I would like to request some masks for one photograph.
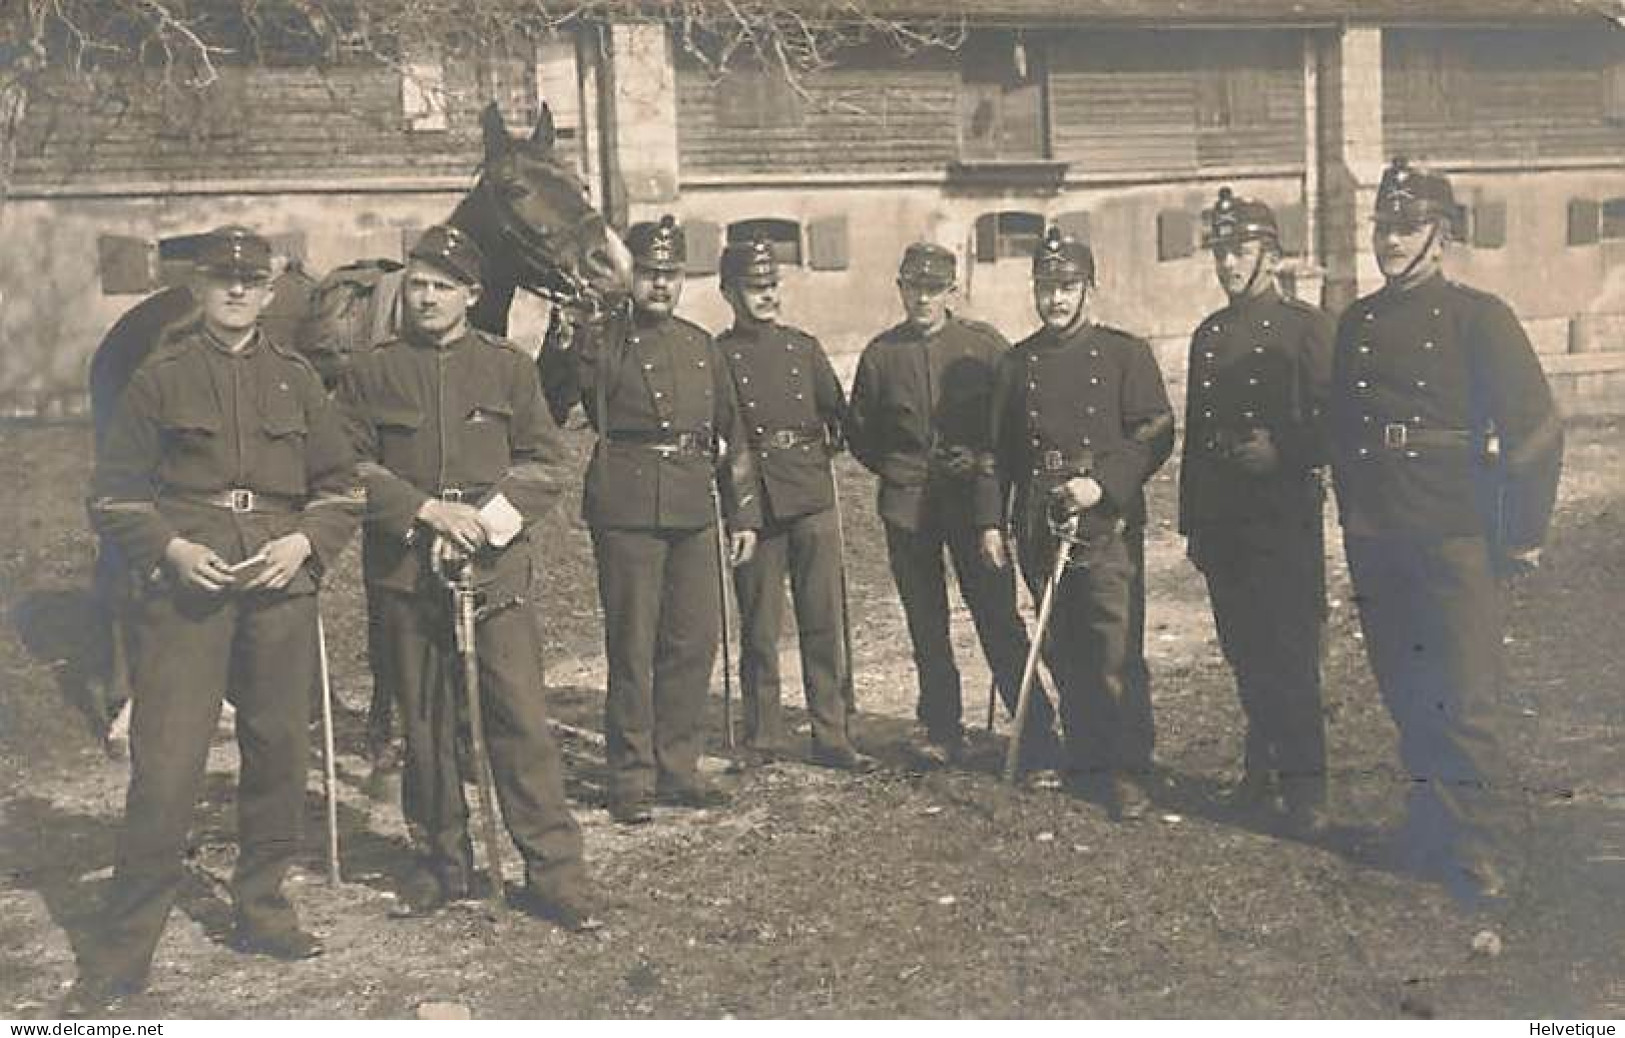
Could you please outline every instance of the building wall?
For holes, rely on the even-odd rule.
[[[769,217],[796,221],[804,227],[837,214],[846,218],[848,267],[843,270],[784,269],[785,319],[818,335],[833,353],[853,353],[875,334],[903,318],[894,282],[898,261],[909,242],[929,239],[953,249],[960,259],[961,313],[991,323],[1013,340],[1037,328],[1030,292],[1030,258],[1010,255],[987,263],[973,259],[976,218],[990,212],[1020,210],[1048,216],[1086,211],[1101,278],[1095,297],[1098,318],[1154,340],[1171,370],[1183,365],[1185,344],[1196,322],[1223,303],[1207,254],[1197,249],[1180,258],[1158,261],[1158,215],[1170,209],[1193,214],[1212,202],[1215,185],[1193,180],[1121,188],[1078,185],[1048,196],[965,197],[940,184],[900,185],[855,180],[851,184],[789,187],[737,184],[686,185],[674,212],[693,228],[697,224],[710,225],[704,232],[720,234],[730,221]],[[714,274],[689,276],[681,313],[716,331],[732,321]],[[1233,180],[1238,192],[1258,196],[1282,207],[1302,201],[1300,179],[1279,177]],[[638,216],[657,216],[652,207]]]
[[[98,260],[98,238],[113,228],[123,235],[153,239],[196,233],[227,222],[242,223],[268,233],[303,232],[309,266],[318,272],[361,257],[401,258],[403,236],[449,214],[462,192],[455,189],[407,193],[253,194],[167,197],[91,197],[12,199],[6,203],[5,220],[8,241],[30,243],[30,247],[0,249],[0,415],[77,407],[77,394],[85,388],[91,355],[111,324],[143,295],[104,294]]]

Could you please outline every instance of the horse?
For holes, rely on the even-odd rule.
[[[522,287],[567,310],[596,314],[627,294],[631,260],[623,243],[588,199],[585,185],[570,164],[556,153],[556,134],[551,111],[544,102],[529,138],[511,136],[494,101],[482,111],[483,161],[478,179],[445,221],[469,234],[484,254],[483,291],[469,318],[477,328],[499,335],[507,333],[508,313],[517,290]],[[276,278],[277,297],[262,323],[267,333],[311,358],[331,387],[344,365],[345,353],[373,346],[380,335],[394,332],[398,278],[387,281],[386,292],[375,291],[380,281],[399,266],[388,260],[371,260],[340,267],[313,286],[297,267]],[[129,378],[169,326],[189,318],[195,310],[189,289],[179,284],[162,290],[136,304],[116,322],[94,352],[90,372],[92,413],[98,430],[104,429]],[[361,327],[371,332],[356,338]]]
[[[483,291],[469,318],[476,328],[499,335],[507,332],[509,309],[519,287],[548,300],[556,308],[589,319],[620,304],[629,291],[631,259],[627,248],[590,201],[584,183],[569,162],[557,153],[552,113],[544,102],[529,137],[512,136],[495,101],[481,111],[483,158],[476,182],[445,220],[473,239],[484,255]],[[266,336],[300,352],[314,364],[331,390],[354,352],[371,348],[398,329],[400,266],[390,260],[350,263],[314,283],[295,265],[274,280],[275,295],[260,325]],[[170,328],[196,318],[196,306],[189,288],[176,284],[143,299],[118,319],[96,349],[90,367],[91,406],[98,445],[133,373]],[[113,551],[104,543],[98,555],[94,593],[101,615],[112,618],[125,574]],[[113,660],[105,667],[107,694],[101,706],[110,717],[128,694],[117,627],[109,618]],[[118,734],[119,722],[114,719],[109,733]]]

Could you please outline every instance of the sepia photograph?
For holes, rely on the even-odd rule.
[[[1502,1021],[1522,1034],[1611,1034],[1625,1002],[1625,0],[0,0],[0,1021],[30,1021],[293,1021],[805,1021]]]

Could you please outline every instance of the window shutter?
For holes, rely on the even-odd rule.
[[[688,275],[707,275],[716,273],[719,265],[721,245],[721,229],[713,222],[701,220],[691,220],[684,223],[687,255],[685,270]]]
[[[1470,241],[1473,248],[1488,249],[1501,248],[1505,246],[1507,233],[1507,210],[1505,201],[1479,201],[1470,209]]]
[[[977,218],[974,231],[975,262],[995,262],[998,256],[998,213],[987,213]]]
[[[1158,256],[1159,262],[1188,257],[1194,253],[1195,224],[1191,213],[1185,210],[1162,210],[1157,216]]]
[[[847,219],[844,214],[811,221],[808,226],[809,266],[814,270],[844,270],[849,268]]]
[[[103,293],[108,295],[123,294],[145,294],[158,286],[158,249],[154,242],[139,238],[115,235],[103,235],[98,238],[98,265]]]
[[[1597,201],[1589,199],[1571,199],[1568,205],[1568,245],[1573,246],[1594,244],[1599,241],[1600,223],[1600,207]]]
[[[1307,227],[1306,210],[1302,203],[1281,207],[1276,213],[1282,254],[1286,256],[1301,256],[1307,254]]]

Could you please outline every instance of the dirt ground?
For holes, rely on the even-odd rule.
[[[360,721],[368,693],[355,551],[348,553],[323,598],[338,700],[345,886],[323,883],[319,762],[312,759],[307,856],[291,887],[308,922],[328,938],[325,957],[288,966],[227,949],[235,751],[227,726],[218,732],[181,903],[159,948],[150,991],[127,1005],[132,1018],[410,1017],[424,1001],[456,1001],[480,1017],[1593,1017],[1625,1014],[1625,769],[1621,768],[1620,588],[1625,580],[1625,423],[1573,427],[1559,512],[1545,569],[1519,588],[1508,631],[1512,681],[1503,735],[1520,749],[1530,813],[1527,889],[1493,916],[1459,910],[1438,887],[1359,864],[1350,848],[1395,818],[1403,790],[1391,728],[1365,669],[1334,536],[1327,692],[1335,828],[1316,843],[1297,842],[1226,811],[1217,795],[1239,766],[1242,718],[1214,640],[1203,589],[1172,530],[1173,469],[1153,483],[1148,639],[1164,791],[1148,821],[1114,824],[1098,806],[1057,792],[1007,789],[995,776],[1004,736],[978,736],[972,768],[924,775],[906,770],[898,748],[913,712],[913,672],[866,475],[842,459],[863,747],[894,766],[859,779],[793,763],[718,778],[738,794],[729,810],[658,816],[654,826],[621,830],[602,811],[601,721],[603,666],[590,554],[571,501],[553,517],[545,597],[551,706],[566,724],[571,786],[611,925],[598,936],[577,937],[517,916],[494,921],[471,909],[410,921],[388,917],[408,851],[398,809],[365,796]],[[128,765],[104,754],[86,718],[86,587],[93,549],[82,512],[90,433],[81,427],[0,427],[0,527],[9,531],[0,559],[0,919],[0,1017],[48,1017],[74,973],[73,945],[87,938],[110,872]],[[954,616],[970,721],[981,723],[987,678],[963,611]],[[1499,956],[1474,953],[1470,939],[1488,925],[1504,940]],[[788,703],[799,703],[792,633],[785,639]]]

